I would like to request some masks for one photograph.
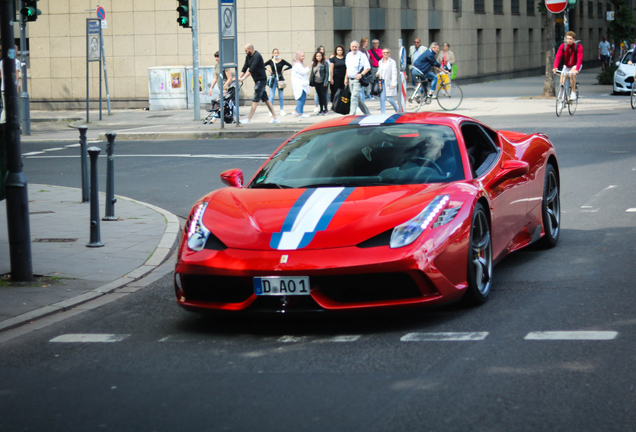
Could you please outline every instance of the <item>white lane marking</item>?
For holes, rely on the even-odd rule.
[[[581,212],[592,213],[598,212],[600,209],[598,203],[601,199],[603,194],[611,190],[620,187],[617,185],[610,185],[596,194],[587,202],[581,206]]]
[[[65,148],[72,148],[81,147],[81,144],[77,143],[77,144],[66,145]]]
[[[186,154],[156,154],[134,155],[117,155],[116,153],[115,158],[130,157],[139,157],[143,158],[154,157],[164,157],[187,158],[203,158],[226,159],[265,159],[269,158],[269,155],[224,155],[204,154],[200,155]],[[41,159],[54,158],[79,158],[81,155],[70,155],[56,156],[52,155],[40,156],[32,156],[44,153],[44,152],[30,152],[22,155],[31,158]]]
[[[627,212],[636,212],[636,208],[630,208],[625,211]]]
[[[66,148],[60,147],[56,148],[51,148],[42,150],[45,152],[47,152],[63,150]]]
[[[286,335],[278,339],[278,342],[287,343],[293,343],[305,341],[307,337],[305,336],[294,336]]]
[[[411,333],[407,334],[400,339],[403,342],[441,341],[473,341],[484,340],[487,336],[489,332],[433,332],[429,333]]]
[[[336,336],[328,338],[323,338],[315,340],[312,342],[319,343],[324,343],[333,342],[337,343],[344,342],[354,342],[360,339],[361,335],[343,335],[339,336]]]
[[[56,337],[50,340],[50,342],[73,343],[103,343],[118,342],[130,336],[129,334],[67,334]]]
[[[530,340],[611,340],[615,339],[618,333],[615,331],[542,331],[537,332],[529,332],[523,339]]]

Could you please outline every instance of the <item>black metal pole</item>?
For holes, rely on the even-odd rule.
[[[11,268],[11,277],[13,281],[31,281],[33,278],[27,182],[22,167],[18,98],[16,85],[17,79],[14,60],[16,55],[13,22],[13,0],[1,0],[0,15],[1,38],[4,49],[2,51],[3,69],[5,80],[5,108],[6,112],[5,138],[8,175],[6,186],[6,206]]]
[[[89,191],[89,187],[88,180],[89,182],[88,165],[87,142],[87,138],[86,138],[88,127],[85,125],[79,126],[80,137],[79,141],[80,145],[81,173],[82,181],[82,203],[86,203],[90,201]]]
[[[97,161],[101,149],[97,147],[91,147],[87,150],[89,154],[91,166],[91,183],[90,185],[91,189],[90,212],[90,242],[85,246],[90,247],[102,247],[105,245],[101,242],[100,229],[99,207],[98,184]]]
[[[22,101],[22,123],[23,133],[26,135],[31,135],[30,104],[30,100],[28,92],[28,81],[26,59],[26,24],[24,16],[20,13],[20,42],[21,62],[22,84],[22,91],[20,97]],[[24,2],[22,0],[18,3],[21,10],[24,5]]]
[[[115,132],[107,132],[106,135],[108,141],[107,148],[107,181],[106,192],[105,217],[101,220],[108,221],[116,221],[118,217],[115,217],[114,206],[117,200],[114,197],[114,150],[116,134]]]

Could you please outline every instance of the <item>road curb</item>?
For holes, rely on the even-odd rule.
[[[127,197],[116,195],[116,198],[136,203],[151,209],[163,215],[166,221],[166,226],[164,233],[153,254],[147,259],[145,263],[136,269],[116,280],[74,297],[46,306],[28,312],[0,322],[0,333],[10,330],[57,313],[64,312],[104,296],[113,294],[116,290],[120,294],[111,299],[114,300],[133,292],[146,285],[144,279],[151,279],[148,285],[156,280],[152,276],[153,271],[166,261],[176,244],[180,231],[180,226],[177,216],[157,206]],[[129,285],[134,285],[134,289],[127,289]]]
[[[117,140],[131,141],[136,140],[142,141],[147,140],[181,140],[204,139],[233,139],[276,138],[287,139],[300,131],[302,129],[295,129],[291,130],[257,130],[235,131],[200,131],[178,132],[117,132]],[[99,133],[97,140],[101,141],[106,139],[105,133]]]

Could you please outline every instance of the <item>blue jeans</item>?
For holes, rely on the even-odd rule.
[[[389,102],[395,110],[396,114],[399,111],[398,106],[396,102],[392,96],[388,97],[386,95],[386,85],[384,85],[382,91],[380,95],[380,103],[381,113],[385,114],[386,108],[386,101],[388,100]]]
[[[278,79],[277,76],[274,82],[274,86],[269,88],[270,90],[270,101],[273,105],[275,100],[276,92],[277,89],[278,91],[279,103],[281,112],[284,108],[284,90],[280,89],[278,89]]]
[[[417,77],[423,80],[425,78],[431,81],[431,88],[433,92],[437,87],[437,75],[431,71],[428,72],[425,76],[415,69],[412,70],[414,78],[415,77]],[[425,81],[423,81],[422,84],[422,93],[427,90],[427,85],[429,84]]]
[[[299,116],[300,115],[304,114],[304,106],[306,99],[307,95],[305,91],[303,89],[302,96],[297,100],[296,111],[297,112]]]

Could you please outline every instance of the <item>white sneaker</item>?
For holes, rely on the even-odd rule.
[[[240,124],[250,124],[250,120],[246,118],[247,119],[242,119],[240,120]]]
[[[272,112],[270,112],[268,113],[269,117],[272,117]]]
[[[281,116],[285,116],[287,115],[285,111],[281,109],[279,115]]]
[[[268,123],[280,123],[282,122],[278,119],[273,119]]]
[[[307,114],[302,114],[298,116],[301,118],[308,118],[311,116]]]
[[[296,112],[298,111],[293,111],[292,114],[292,116],[294,116],[298,117],[300,115]]]
[[[313,113],[317,113],[321,110],[320,109],[319,107],[315,107],[313,111]]]
[[[570,96],[570,100],[574,101],[577,100],[577,96],[576,92],[571,92]]]

